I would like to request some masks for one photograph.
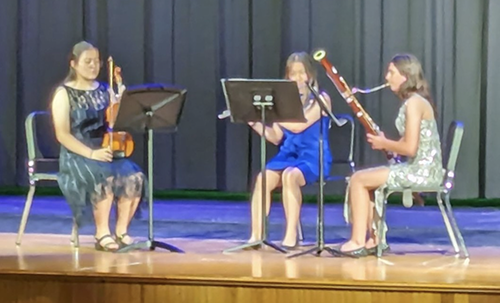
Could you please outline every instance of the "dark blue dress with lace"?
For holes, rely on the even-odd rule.
[[[91,218],[91,206],[105,199],[107,195],[114,194],[115,200],[121,197],[134,198],[140,197],[146,201],[147,179],[139,167],[129,159],[115,159],[111,162],[104,162],[90,159],[72,152],[61,145],[59,167],[58,184],[65,198],[70,206],[77,224],[80,225]],[[86,145],[94,149],[101,148],[103,138],[107,128],[105,113],[110,101],[107,89],[102,83],[98,88],[91,90],[80,90],[64,86],[68,94],[70,106],[70,127],[72,135]],[[136,214],[140,214],[140,210]]]

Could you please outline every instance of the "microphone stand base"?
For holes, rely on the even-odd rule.
[[[332,248],[328,247],[324,247],[318,246],[312,248],[295,254],[286,257],[289,259],[297,257],[308,254],[312,254],[318,257],[320,256],[322,252],[327,252],[332,255],[334,256],[338,256],[338,255]]]
[[[252,249],[257,250],[266,246],[270,247],[273,249],[283,253],[287,253],[287,251],[286,250],[271,242],[267,240],[261,240],[249,243],[248,243],[232,248],[224,250],[223,253],[229,253],[234,252],[240,250],[245,250]]]

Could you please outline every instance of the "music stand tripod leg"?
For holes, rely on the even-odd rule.
[[[324,132],[323,123],[322,119],[325,106],[321,104],[321,100],[318,95],[314,93],[316,102],[320,103],[320,117],[319,124],[320,122],[319,133],[319,171],[318,194],[318,208],[317,241],[316,246],[304,251],[289,256],[286,258],[293,258],[304,255],[309,254],[313,254],[319,257],[324,250],[332,255],[336,256],[338,254],[331,248],[325,246],[324,241],[324,173],[324,154],[323,150],[324,142]],[[312,87],[308,84],[309,87],[312,92],[315,92]]]
[[[324,194],[323,189],[324,185],[323,178],[323,173],[320,165],[320,176],[319,189],[318,214],[317,237],[317,241],[316,246],[304,251],[299,252],[295,254],[287,256],[289,259],[309,254],[313,254],[319,257],[324,250],[334,256],[339,256],[332,248],[325,246],[324,239]],[[320,140],[320,147],[322,144]],[[322,159],[322,157],[319,158]]]
[[[244,244],[230,249],[224,250],[224,253],[232,252],[248,248],[252,248],[257,249],[267,246],[272,248],[278,251],[284,253],[288,251],[282,248],[268,240],[267,239],[267,231],[266,224],[267,220],[266,209],[266,172],[265,174],[266,166],[266,146],[265,125],[266,118],[265,114],[266,106],[272,106],[274,103],[260,100],[257,100],[254,95],[254,100],[253,104],[259,108],[261,112],[261,121],[263,128],[261,136],[260,149],[261,147],[261,217],[262,220],[261,225],[261,240],[249,243]]]
[[[184,253],[184,251],[170,244],[154,240],[153,225],[153,130],[150,128],[147,129],[148,137],[148,186],[149,200],[148,198],[149,216],[148,220],[149,225],[148,240],[131,244],[121,248],[116,252],[126,252],[131,250],[144,249],[155,250],[155,248],[160,248],[168,250],[172,252],[180,253]],[[152,115],[150,113],[150,118]]]

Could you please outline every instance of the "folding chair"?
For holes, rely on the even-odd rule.
[[[325,176],[325,182],[342,181],[348,182],[351,174],[355,172],[355,163],[353,159],[354,155],[355,125],[353,117],[347,114],[341,114],[336,116],[340,119],[344,119],[348,122],[340,127],[332,123],[329,133],[330,150],[332,154],[333,160],[332,166],[328,176]],[[341,174],[337,173],[336,168],[340,165],[348,165],[349,169],[349,174]],[[347,135],[349,139],[348,144],[339,144],[339,140],[345,138]]]
[[[59,145],[56,139],[53,129],[51,116],[49,112],[43,111],[35,111],[28,115],[25,122],[25,127],[28,156],[28,174],[30,186],[23,212],[16,241],[16,245],[21,245],[22,237],[24,233],[31,207],[37,184],[40,181],[57,181],[57,173],[47,168],[57,167],[59,159]],[[79,243],[78,228],[74,221],[71,237],[71,241],[74,247],[78,247]]]
[[[351,175],[355,170],[355,163],[353,159],[354,155],[355,124],[353,117],[347,114],[339,114],[335,116],[339,119],[344,119],[348,122],[340,127],[332,122],[331,127],[328,132],[329,146],[333,159],[330,171],[326,173],[324,178],[325,183],[330,182],[342,181],[347,184]],[[299,241],[303,241],[304,239],[302,224],[299,219],[298,230]],[[348,165],[349,171],[347,174],[338,173],[337,167]],[[338,142],[344,141],[347,136],[349,139],[345,145]]]
[[[385,239],[385,228],[384,230],[387,202],[387,198],[393,193],[401,193],[406,190],[413,192],[421,192],[436,193],[437,197],[437,202],[440,210],[452,244],[456,254],[463,258],[468,258],[469,256],[464,240],[455,219],[450,201],[450,194],[454,185],[455,169],[464,130],[463,123],[459,121],[453,121],[450,125],[446,139],[446,143],[443,149],[443,161],[446,170],[443,182],[440,186],[433,188],[426,187],[424,188],[386,188],[384,191],[384,202],[381,217],[378,223],[378,231],[380,235],[379,239]],[[383,244],[380,240],[377,249],[377,257],[382,257]],[[442,198],[444,195],[444,204]]]

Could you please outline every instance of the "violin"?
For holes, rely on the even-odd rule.
[[[114,131],[113,129],[117,116],[120,105],[120,102],[114,102],[110,99],[110,104],[106,110],[105,117],[108,127],[108,129],[103,138],[102,147],[109,147],[113,154],[113,158],[122,158],[129,157],[132,153],[134,149],[134,143],[133,138],[130,133],[123,131]],[[109,87],[114,96],[118,96],[114,92],[113,85],[115,81],[118,88],[119,89],[123,82],[121,75],[121,68],[115,65],[111,55],[108,59],[108,75]]]

